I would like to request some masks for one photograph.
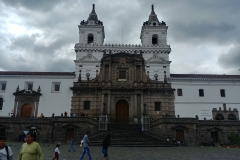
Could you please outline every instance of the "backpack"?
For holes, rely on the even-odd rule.
[[[5,149],[7,153],[7,160],[9,160],[9,152],[8,147],[9,146],[5,145]]]

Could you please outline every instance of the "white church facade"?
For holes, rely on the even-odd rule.
[[[58,116],[65,112],[78,115],[83,112],[90,117],[97,117],[104,112],[110,116],[113,121],[124,124],[132,123],[142,115],[146,113],[153,119],[161,118],[165,116],[174,117],[197,117],[201,120],[205,119],[234,120],[239,120],[238,110],[240,110],[240,75],[189,74],[171,74],[169,55],[171,51],[170,45],[167,44],[167,31],[168,27],[165,22],[159,21],[155,13],[153,5],[148,21],[144,22],[140,33],[141,45],[119,44],[104,44],[105,32],[103,23],[99,20],[95,11],[95,5],[86,21],[81,21],[79,27],[79,42],[75,44],[76,59],[74,60],[75,66],[75,72],[29,72],[7,71],[0,71],[0,117],[9,117],[13,114],[18,117],[39,117],[42,112],[45,117],[51,117],[53,113]]]

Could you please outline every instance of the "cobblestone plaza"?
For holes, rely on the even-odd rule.
[[[211,160],[215,159],[222,160],[240,160],[240,148],[230,148],[208,147],[109,147],[109,159],[112,160],[170,160],[176,160],[174,159],[183,160],[207,160],[205,159]],[[68,152],[69,144],[63,144],[60,148],[60,160],[78,160],[83,149],[78,145],[74,145],[76,152]],[[44,160],[50,160],[53,158],[55,146],[54,144],[40,143],[44,156]],[[93,160],[102,160],[103,155],[102,155],[100,146],[91,146],[90,149]],[[14,154],[14,159],[16,159],[22,143],[18,142],[8,142],[7,144],[11,146]],[[84,160],[88,159],[87,155],[85,155]]]

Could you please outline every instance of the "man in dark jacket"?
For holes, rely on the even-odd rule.
[[[112,139],[111,135],[107,135],[103,141],[102,153],[104,154],[104,160],[108,160],[108,147],[110,146],[111,140]]]

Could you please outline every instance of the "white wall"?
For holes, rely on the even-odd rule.
[[[175,95],[175,110],[176,115],[180,115],[180,117],[194,117],[198,114],[199,119],[204,119],[205,116],[207,120],[208,119],[213,119],[212,114],[212,109],[215,108],[219,109],[220,106],[223,109],[222,105],[225,103],[228,111],[229,107],[233,110],[233,108],[237,108],[239,112],[240,110],[240,84],[239,82],[237,83],[225,81],[225,82],[212,81],[186,82],[188,81],[180,82],[176,82],[172,81],[172,86],[175,90],[176,88]],[[178,89],[181,88],[182,90],[183,96],[177,96],[177,89]],[[199,94],[199,89],[204,89],[204,97],[200,97]],[[220,94],[220,89],[225,89],[225,97],[221,97]]]
[[[23,76],[18,76],[14,75],[16,76],[1,77],[3,76],[0,77],[0,81],[6,81],[7,83],[5,92],[0,92],[0,96],[4,98],[3,108],[0,112],[0,117],[9,116],[13,109],[14,109],[14,105],[15,97],[13,94],[16,90],[16,89],[19,84],[19,90],[23,90],[25,86],[25,82],[27,81],[29,82],[33,82],[33,90],[36,92],[40,84],[41,90],[42,97],[41,95],[40,98],[38,112],[38,116],[42,113],[47,117],[51,116],[54,112],[56,116],[66,111],[70,114],[71,102],[72,92],[69,88],[73,86],[73,80],[74,76],[29,76],[31,75]],[[60,92],[52,92],[52,83],[55,82],[59,82],[61,83],[60,88]]]

